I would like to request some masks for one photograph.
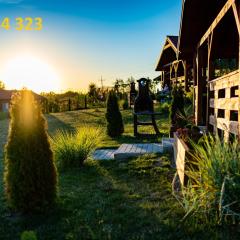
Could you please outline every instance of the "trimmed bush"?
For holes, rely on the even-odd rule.
[[[74,133],[70,132],[58,131],[52,140],[52,143],[57,164],[58,168],[61,170],[65,170],[73,168],[78,168],[82,166],[84,162],[90,155],[95,149],[100,141],[100,130],[95,128],[84,127],[77,129]]]
[[[54,162],[53,161],[53,154],[51,149],[48,135],[46,129],[46,121],[40,110],[41,107],[35,102],[33,95],[30,91],[23,90],[13,95],[10,113],[11,119],[10,123],[8,139],[5,149],[5,170],[4,175],[5,191],[8,203],[12,209],[22,212],[28,212],[26,213],[45,210],[45,208],[52,206],[55,202],[57,189],[57,174]]]
[[[121,113],[120,112],[118,103],[118,99],[114,91],[111,91],[108,96],[107,101],[107,110],[106,114],[107,126],[107,134],[111,137],[119,137],[124,131],[124,127]]]

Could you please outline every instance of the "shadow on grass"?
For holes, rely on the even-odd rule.
[[[121,144],[126,143],[136,143],[153,142],[159,142],[159,137],[155,136],[135,137],[131,135],[124,135],[120,137],[115,139],[117,142]]]
[[[1,236],[6,240],[11,239],[18,239],[21,232],[25,230],[35,230],[40,240],[55,239],[135,239],[160,239],[154,236],[161,236],[162,230],[170,232],[173,230],[170,226],[164,226],[164,222],[160,224],[159,220],[151,210],[143,209],[139,203],[139,197],[135,191],[123,181],[116,178],[108,168],[111,166],[116,169],[115,163],[111,162],[100,164],[94,161],[89,161],[82,169],[69,171],[61,175],[60,180],[60,204],[56,210],[46,215],[29,216],[14,218],[1,218],[0,229]],[[126,171],[122,171],[122,174],[126,175]]]
[[[65,122],[64,122],[55,116],[50,114],[45,116],[48,122],[48,131],[51,136],[53,136],[56,132],[58,130],[73,131],[75,130],[75,128]]]
[[[205,239],[238,239],[239,229],[238,227],[232,227],[212,225],[199,221],[193,221],[190,219],[185,222],[180,221],[184,215],[184,213],[176,202],[176,199],[172,196],[171,183],[174,172],[168,168],[158,166],[159,157],[157,158],[149,155],[149,159],[145,160],[145,162],[137,159],[126,160],[113,163],[119,167],[113,168],[111,163],[109,164],[103,161],[99,161],[100,172],[114,183],[113,186],[119,186],[124,196],[121,200],[134,212],[133,216],[126,214],[125,218],[132,228],[130,232],[126,228],[123,232],[123,235],[133,239]],[[128,221],[131,217],[135,222]]]
[[[79,116],[79,114],[82,115],[87,115],[92,117],[96,117],[97,118],[102,116],[98,114],[93,113],[95,112],[90,112],[89,110],[83,109],[84,110],[70,111],[64,112],[65,114],[72,117]],[[101,113],[103,112],[98,112]]]
[[[150,169],[149,164],[145,165],[134,163],[134,159],[127,161],[87,161],[82,169],[77,169],[60,174],[59,187],[59,205],[56,209],[44,215],[29,216],[12,218],[6,217],[5,206],[2,204],[4,200],[0,198],[0,238],[6,240],[19,239],[20,233],[26,230],[34,230],[37,234],[39,240],[66,239],[121,239],[207,239],[225,239],[223,238],[211,238],[216,230],[214,227],[211,232],[208,232],[205,226],[199,228],[197,232],[190,228],[184,227],[180,222],[181,217],[177,211],[177,208],[172,207],[174,201],[171,195],[168,176],[168,172],[159,168],[153,169],[152,174],[148,174]]]

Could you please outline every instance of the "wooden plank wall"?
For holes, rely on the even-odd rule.
[[[217,133],[217,130],[220,129],[224,131],[224,138],[228,141],[230,132],[235,135],[239,135],[239,124],[237,120],[231,120],[231,111],[235,111],[238,113],[240,101],[239,100],[239,93],[238,95],[240,81],[239,76],[239,70],[238,70],[209,82],[209,88],[211,97],[210,100],[210,109],[212,109],[211,113],[209,116],[209,123],[214,127],[214,133]],[[224,111],[224,117],[219,116],[219,111]],[[220,97],[220,92],[225,93],[225,97]]]

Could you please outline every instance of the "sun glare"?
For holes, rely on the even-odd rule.
[[[21,89],[24,87],[31,90],[38,92],[59,91],[60,87],[60,79],[55,70],[47,63],[40,59],[33,57],[34,56],[22,55],[24,56],[19,56],[10,60],[6,62],[6,64],[3,68],[3,75],[2,80],[5,82],[8,89]]]

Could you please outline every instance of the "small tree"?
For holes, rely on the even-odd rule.
[[[4,82],[0,81],[0,90],[4,90],[5,89],[5,85]]]
[[[30,213],[32,212],[41,211],[48,207],[52,206],[55,202],[57,189],[57,174],[55,165],[53,159],[53,154],[51,149],[48,135],[46,129],[46,122],[41,112],[40,107],[35,101],[32,93],[26,90],[22,90],[14,95],[12,101],[12,105],[10,111],[11,119],[8,140],[5,149],[5,166],[4,179],[6,196],[10,207],[17,211]]]
[[[96,102],[97,96],[98,95],[97,92],[97,87],[95,83],[90,83],[89,85],[89,89],[88,94],[91,99],[92,97],[93,102]]]
[[[110,91],[110,92],[107,99],[107,110],[106,114],[107,126],[107,134],[111,137],[117,137],[121,135],[124,131],[124,127],[122,119],[122,116],[120,112],[118,103],[118,99],[114,91]]]
[[[170,110],[170,117],[172,125],[174,125],[177,127],[183,127],[184,124],[180,115],[185,115],[184,108],[184,92],[182,88],[180,87],[174,87],[172,91],[172,100]]]

